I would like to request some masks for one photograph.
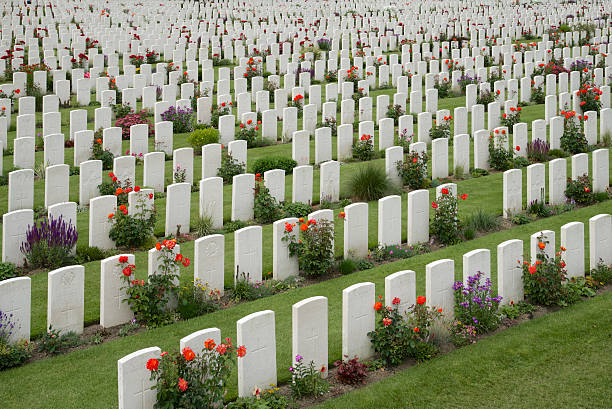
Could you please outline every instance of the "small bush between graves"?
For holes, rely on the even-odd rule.
[[[583,131],[583,123],[585,118],[581,115],[577,116],[575,111],[566,112],[561,110],[561,114],[564,115],[564,131],[561,137],[561,147],[563,150],[572,154],[587,152],[588,148],[588,143]]]
[[[352,151],[353,157],[357,159],[362,161],[366,161],[371,160],[374,156],[374,152],[373,139],[372,135],[367,134],[363,134],[353,145]]]
[[[433,343],[433,338],[430,332],[431,327],[435,321],[441,318],[441,311],[425,306],[425,297],[419,296],[415,305],[410,306],[406,312],[406,318],[399,312],[400,299],[396,297],[392,301],[392,306],[384,307],[381,301],[383,296],[379,296],[379,300],[373,305],[376,312],[376,325],[375,330],[368,333],[374,350],[385,366],[397,366],[410,356],[420,361],[432,358],[437,353],[438,349]]]
[[[299,202],[283,202],[282,206],[282,210],[285,212],[284,217],[296,217],[298,218],[303,217],[307,217],[312,210],[311,206],[307,204]]]
[[[567,199],[576,203],[580,205],[588,205],[594,203],[596,200],[594,193],[592,191],[592,183],[591,178],[587,175],[583,175],[574,180],[568,177],[567,183],[567,187],[565,191],[565,195]]]
[[[63,353],[69,349],[78,346],[82,343],[79,335],[74,332],[65,332],[61,333],[50,325],[48,331],[43,334],[37,346],[38,351],[51,355],[55,355]]]
[[[187,285],[180,287],[178,294],[178,304],[177,311],[181,318],[185,320],[199,316],[208,313],[216,311],[218,308],[218,301],[220,297],[220,290],[209,288],[197,278],[196,280]]]
[[[223,409],[284,409],[289,407],[290,401],[287,397],[278,392],[279,388],[274,385],[270,385],[270,389],[264,389],[258,388],[253,392],[253,396],[249,397],[243,397],[227,404]]]
[[[123,274],[124,285],[122,288],[126,293],[127,298],[123,301],[128,303],[137,320],[148,327],[157,327],[165,325],[173,321],[172,311],[166,308],[171,299],[177,296],[178,290],[177,281],[181,264],[185,267],[189,266],[190,260],[181,254],[174,254],[173,249],[177,243],[173,238],[156,244],[158,267],[158,271],[150,276],[147,281],[135,279],[135,272],[136,266],[128,263],[128,256],[119,257],[119,265]]]
[[[139,196],[135,205],[135,214],[128,214],[128,208],[123,204],[118,206],[117,211],[113,216],[109,215],[108,220],[113,225],[109,231],[109,238],[114,241],[117,247],[141,247],[148,243],[153,235],[153,231],[157,218],[157,214],[154,208],[148,208],[146,204],[146,198]],[[133,190],[137,193],[140,189],[137,185]]]
[[[281,208],[274,197],[270,193],[269,189],[264,184],[259,173],[256,177],[254,204],[253,208],[255,221],[261,224],[269,224],[281,218],[282,214]]]
[[[494,170],[504,171],[510,169],[513,165],[514,150],[505,148],[507,138],[505,129],[500,130],[496,129],[489,139],[489,164]]]
[[[596,288],[603,286],[612,281],[612,265],[606,265],[601,258],[596,267],[591,270],[589,275],[585,278],[590,281],[591,287]]]
[[[428,156],[426,152],[419,153],[417,152],[411,152],[406,154],[403,161],[397,162],[396,166],[399,174],[402,178],[403,184],[407,186],[411,189],[422,189],[428,187],[430,184],[427,174],[426,163],[427,165]]]
[[[115,121],[115,126],[122,128],[122,138],[125,140],[129,140],[130,136],[130,129],[132,125],[143,124],[148,125],[148,136],[150,137],[154,136],[154,126],[147,117],[151,115],[144,110],[137,113],[132,113],[120,118]]]
[[[466,228],[470,228],[475,231],[482,232],[489,232],[495,230],[499,225],[499,221],[497,216],[481,208],[479,208],[472,214],[466,218],[464,223]]]
[[[15,277],[18,273],[17,269],[15,265],[9,262],[0,262],[0,281]]]
[[[292,378],[290,386],[293,398],[299,399],[310,396],[320,396],[326,393],[329,389],[329,385],[327,381],[322,378],[322,374],[328,369],[324,366],[320,368],[316,368],[314,362],[310,361],[308,364],[304,362],[304,358],[298,354],[295,358],[295,364],[289,368]]]
[[[247,147],[250,148],[255,147],[257,141],[259,126],[262,122],[257,122],[257,124],[253,124],[253,121],[249,119],[245,123],[241,122],[239,126],[240,129],[238,131],[235,138],[237,140],[245,140],[247,143]]]
[[[44,218],[33,225],[28,227],[26,231],[26,239],[21,245],[20,250],[24,255],[28,265],[32,268],[44,268],[55,269],[69,262],[72,257],[72,250],[76,244],[78,237],[78,233],[75,227],[71,223],[66,221],[61,217],[57,219],[51,218]]]
[[[256,174],[258,173],[262,175],[268,170],[281,169],[285,171],[285,174],[291,174],[293,170],[297,165],[296,161],[290,158],[279,156],[273,156],[267,157],[256,159],[251,166],[251,172]]]
[[[245,165],[241,163],[230,155],[226,153],[222,154],[221,166],[218,170],[217,176],[222,177],[224,184],[231,184],[234,176],[245,173]]]
[[[99,160],[102,162],[102,166],[103,170],[109,170],[113,168],[114,154],[108,150],[103,149],[103,145],[102,139],[98,138],[92,143],[92,154],[90,159],[95,160]]]
[[[15,323],[13,318],[13,314],[7,313],[0,310],[0,371],[6,369],[24,364],[31,356],[31,345],[26,341],[11,343],[9,339],[15,329]]]
[[[439,119],[434,120],[434,122],[429,132],[430,139],[433,140],[441,138],[446,138],[450,139],[450,120],[452,120],[452,116],[446,116]]]
[[[161,114],[162,121],[169,121],[173,123],[173,133],[183,133],[190,132],[193,130],[194,114],[194,110],[190,107],[181,107],[177,108],[171,105],[166,111]]]
[[[90,247],[86,245],[77,245],[76,250],[76,256],[74,262],[77,264],[83,264],[94,261],[101,260],[108,257],[108,253],[105,251],[97,247]]]
[[[214,233],[213,224],[213,220],[211,216],[206,214],[202,216],[197,215],[195,219],[192,223],[192,229],[196,232],[199,237],[203,237]]]
[[[188,140],[189,144],[193,147],[195,151],[201,152],[202,146],[213,143],[219,143],[219,133],[217,129],[211,128],[205,128],[203,129],[196,129],[189,135]]]
[[[313,219],[306,220],[299,218],[299,239],[292,233],[294,228],[298,228],[298,224],[285,223],[285,231],[282,240],[288,243],[289,252],[290,256],[297,256],[300,270],[306,275],[312,277],[320,276],[329,273],[334,264],[334,251],[333,247],[334,233],[334,228],[333,223],[325,219],[317,221]]]
[[[188,346],[180,352],[162,353],[160,359],[151,358],[146,362],[146,367],[151,373],[151,380],[156,381],[153,389],[157,391],[157,399],[156,408],[210,408],[222,405],[225,389],[232,369],[236,363],[236,358],[243,358],[247,352],[245,346],[232,346],[231,339],[227,338],[217,346],[213,339],[205,340],[202,353],[196,354]]]
[[[435,237],[441,244],[450,245],[458,243],[461,238],[461,230],[462,226],[458,216],[458,199],[444,187],[441,196],[435,201],[433,201],[431,205],[434,210],[434,216],[430,226],[431,235]],[[463,194],[460,199],[467,200],[467,194]]]
[[[333,364],[337,369],[336,378],[340,383],[351,385],[357,385],[365,382],[368,373],[366,365],[360,362],[358,357],[356,356],[350,359],[348,355],[344,355],[344,360],[338,360]]]
[[[481,283],[484,274],[480,271],[475,274],[470,276],[465,284],[460,281],[456,281],[453,286],[455,301],[455,319],[464,325],[470,325],[474,327],[477,333],[481,334],[496,329],[499,324],[499,316],[497,312],[501,297],[493,295],[491,279],[487,278]],[[458,328],[453,332],[460,332]]]
[[[505,113],[502,114],[501,125],[508,128],[508,132],[512,135],[514,125],[522,121],[520,119],[522,108],[520,107],[509,107],[510,112],[509,114]]]
[[[259,281],[253,281],[248,273],[241,273],[236,275],[235,285],[231,295],[231,299],[236,302],[247,301],[252,301],[260,298],[264,298],[274,294],[274,289],[270,284],[271,280]]]

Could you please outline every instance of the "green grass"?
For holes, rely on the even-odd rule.
[[[451,258],[455,260],[455,277],[460,280],[462,273],[462,254],[476,248],[489,248],[492,253],[492,260],[496,260],[496,247],[500,242],[510,239],[521,239],[525,241],[525,250],[529,251],[528,241],[531,234],[545,228],[557,231],[557,244],[560,238],[559,230],[562,225],[575,220],[585,222],[594,215],[612,212],[612,202],[605,202],[593,206],[496,233],[434,252],[399,261],[306,287],[297,289],[268,298],[238,305],[234,307],[162,328],[156,329],[65,355],[37,362],[0,373],[0,400],[5,408],[23,408],[23,402],[27,399],[31,408],[113,408],[117,406],[117,360],[126,355],[139,349],[156,345],[163,349],[176,349],[180,338],[202,328],[217,327],[221,329],[223,337],[236,337],[235,321],[253,312],[269,309],[275,311],[278,378],[280,382],[289,380],[287,368],[291,360],[291,305],[306,298],[314,296],[326,296],[329,300],[329,355],[330,363],[341,357],[341,290],[358,282],[370,281],[376,284],[377,294],[384,294],[384,277],[397,271],[408,269],[416,271],[417,294],[425,294],[425,265],[438,259]],[[232,378],[228,396],[235,396],[236,373]],[[492,276],[495,286],[496,276],[496,262],[492,262]],[[33,301],[47,293],[37,292],[32,295]],[[529,354],[532,346],[526,342],[527,348],[524,353]],[[489,370],[480,373],[488,380]],[[588,229],[585,229],[585,243],[588,243]],[[89,275],[87,281],[96,278]],[[587,247],[585,259],[589,257]]]
[[[401,408],[494,408],[600,408],[609,407],[611,374],[610,369],[612,314],[612,291],[602,295],[557,312],[540,317],[482,340],[477,343],[400,372],[390,377],[317,406],[321,409],[362,408],[396,409]]]

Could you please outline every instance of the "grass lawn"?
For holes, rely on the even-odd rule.
[[[156,345],[165,350],[178,348],[179,339],[197,330],[212,327],[221,328],[222,336],[235,338],[236,330],[235,322],[250,313],[267,309],[276,311],[276,327],[278,380],[282,382],[289,379],[287,368],[291,360],[291,305],[306,298],[314,296],[326,296],[329,300],[329,355],[330,363],[341,357],[341,290],[357,282],[372,281],[377,287],[377,294],[384,294],[384,277],[397,271],[408,269],[416,271],[417,294],[422,295],[425,291],[425,265],[438,259],[451,258],[455,260],[455,275],[458,280],[462,277],[462,256],[465,252],[479,248],[489,248],[492,253],[492,276],[495,286],[496,276],[496,246],[503,241],[517,238],[525,241],[525,250],[529,251],[528,241],[531,234],[543,229],[550,229],[557,232],[557,244],[560,238],[559,229],[562,225],[572,221],[587,222],[588,218],[598,214],[612,212],[612,202],[608,201],[600,204],[489,235],[435,252],[388,264],[310,286],[296,289],[272,297],[238,305],[234,307],[158,329],[119,339],[83,350],[26,365],[0,373],[0,399],[3,408],[23,408],[23,402],[28,401],[30,408],[114,408],[117,404],[117,360],[126,355],[139,349]],[[533,350],[533,343],[521,342],[521,348],[510,349],[513,353],[542,355]],[[236,396],[236,375],[234,371],[227,397]],[[491,376],[489,369],[478,371],[480,386]],[[509,351],[501,354],[504,358],[501,365],[512,365],[513,360],[507,358]],[[606,353],[602,351],[595,360],[604,366]],[[596,385],[605,385],[606,381],[594,375]],[[486,398],[505,396],[500,394],[491,394],[484,391]],[[524,379],[507,377],[509,382],[524,382]],[[572,342],[572,355],[576,356],[577,344]],[[445,384],[452,379],[445,377],[438,384]],[[547,335],[534,328],[537,337]],[[575,326],[580,326],[580,320],[570,320]],[[585,243],[588,243],[588,229],[585,229]],[[557,379],[553,366],[550,377]],[[560,377],[558,383],[565,383],[567,379]],[[551,388],[551,395],[556,392],[556,388]],[[33,294],[33,300],[42,294]],[[487,400],[483,407],[490,407]],[[585,257],[589,257],[587,247]]]
[[[612,381],[609,358],[612,354],[612,291],[559,311],[532,320],[489,337],[469,346],[403,371],[381,381],[316,406],[321,409],[360,408],[396,409],[403,408],[513,408],[610,408],[610,385]]]

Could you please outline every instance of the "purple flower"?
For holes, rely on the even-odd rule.
[[[299,362],[297,363],[302,362],[300,361],[304,358],[302,356],[298,354],[295,358],[296,362]]]

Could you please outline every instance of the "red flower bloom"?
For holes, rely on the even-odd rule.
[[[383,318],[382,322],[385,327],[389,326],[392,322],[393,321],[389,318]]]
[[[305,231],[304,232],[308,230],[308,225],[306,224],[302,224],[300,227],[301,231]]]
[[[184,267],[188,267],[190,264],[190,259],[188,258],[184,258],[183,262],[182,263]]]
[[[418,296],[420,297],[417,297],[417,304],[419,305],[423,305],[426,301],[426,297],[422,296]]]
[[[217,346],[216,351],[221,355],[225,354],[225,353],[227,349],[226,345],[222,344],[221,344]]]
[[[129,277],[132,273],[132,271],[130,267],[125,267],[123,270],[123,272],[124,276]]]
[[[134,192],[139,192],[141,188],[139,186],[135,186],[134,188]]]
[[[128,262],[128,256],[121,256],[119,257],[119,261],[120,263],[124,263]]]
[[[146,368],[151,371],[155,371],[157,370],[159,365],[159,361],[156,359],[152,358],[147,361]]]
[[[394,297],[396,298],[393,298],[392,303],[394,305],[400,304],[401,301],[400,300],[398,297]]]
[[[204,343],[204,347],[209,350],[213,350],[216,345],[213,339],[207,339]]]
[[[183,259],[183,255],[179,253],[180,254],[177,254],[175,258],[175,262],[180,261]]]
[[[534,265],[529,267],[529,273],[531,274],[535,274],[537,270],[536,266]]]
[[[383,305],[382,302],[378,301],[374,304],[374,309],[377,311],[381,309]]]
[[[449,192],[450,191],[446,188],[442,188],[441,191],[442,194],[448,194]]]
[[[292,232],[293,230],[293,225],[289,223],[285,223],[285,231],[288,232]]]
[[[240,358],[245,356],[246,354],[246,347],[243,345],[237,348],[237,356],[240,357]]]
[[[432,208],[437,209],[438,207],[438,205],[434,202],[432,202]]]
[[[180,390],[184,392],[188,387],[188,383],[183,378],[179,378],[178,386]]]
[[[343,211],[339,212],[339,218],[345,218],[346,216],[345,217],[345,213],[346,212]]]

